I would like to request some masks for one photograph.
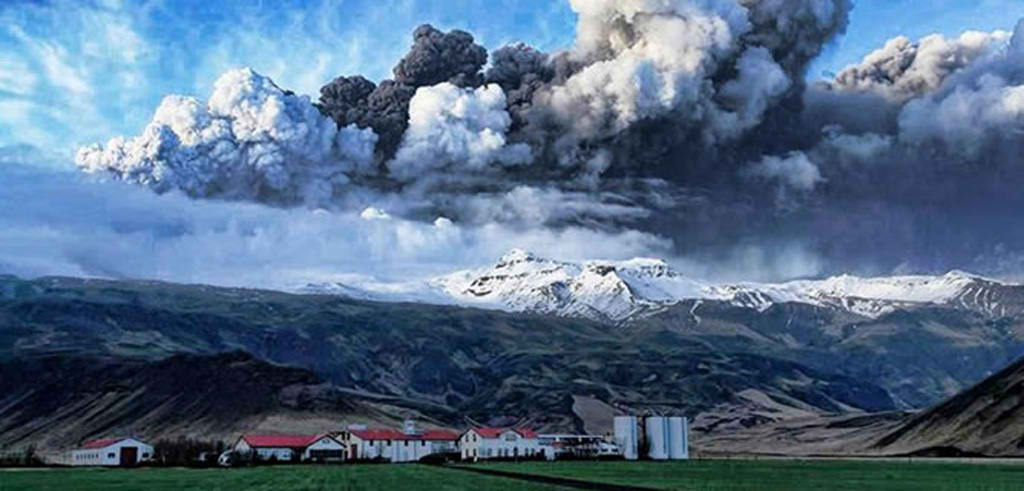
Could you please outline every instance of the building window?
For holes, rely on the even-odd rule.
[[[107,458],[115,458],[115,453],[108,453]]]
[[[410,441],[406,440],[403,443],[405,444],[402,446],[408,447],[409,442]]]

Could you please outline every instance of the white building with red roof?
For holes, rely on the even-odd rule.
[[[415,462],[429,455],[443,453],[454,453],[458,451],[459,434],[448,430],[434,430],[418,431],[412,422],[406,422],[405,428],[401,431],[392,429],[372,429],[352,427],[342,432],[339,439],[346,445],[346,458],[350,460],[376,460],[381,459],[394,463]]]
[[[472,428],[461,435],[459,442],[460,451],[463,460],[482,460],[506,458],[529,458],[542,455],[538,435],[535,431],[525,428]]]
[[[250,455],[255,459],[263,461],[275,460],[280,462],[301,461],[327,461],[342,460],[344,456],[344,446],[337,440],[331,436],[324,434],[322,435],[242,435],[237,441],[233,448],[236,453]]]
[[[91,440],[83,442],[78,449],[72,451],[71,460],[71,466],[114,466],[131,467],[152,459],[154,454],[153,447],[137,439],[128,437]]]

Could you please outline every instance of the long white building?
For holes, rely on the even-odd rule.
[[[153,447],[135,438],[123,437],[121,438],[105,439],[86,441],[77,449],[71,452],[71,466],[114,466],[131,467],[152,459],[154,454]]]
[[[524,428],[474,428],[465,432],[459,439],[462,460],[482,460],[502,458],[533,457],[542,454],[543,450],[540,445],[538,434],[532,430]]]
[[[446,430],[436,430],[418,431],[412,422],[407,422],[404,430],[382,429],[350,428],[339,435],[339,439],[346,447],[346,458],[350,460],[375,460],[382,459],[392,463],[415,462],[429,455],[444,453],[456,453],[458,449],[459,434]]]

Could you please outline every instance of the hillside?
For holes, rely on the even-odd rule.
[[[890,453],[906,453],[938,448],[955,449],[959,452],[997,456],[1024,456],[1024,358],[966,391],[941,404],[918,415],[908,422],[887,434],[875,444],[874,449]]]
[[[886,388],[902,410],[926,408],[952,396],[994,373],[1024,355],[1024,319],[1013,317],[993,319],[976,312],[940,305],[921,306],[911,309],[900,309],[871,319],[845,310],[794,302],[774,304],[762,310],[738,306],[728,302],[689,299],[637,322],[627,330],[634,336],[665,332],[706,343],[721,351],[741,351],[790,360],[815,368],[874,383]]]
[[[294,295],[272,292],[144,282],[127,282],[50,278],[28,281],[8,277],[0,281],[0,360],[29,367],[34,360],[94,359],[156,363],[179,354],[206,356],[242,350],[261,360],[307,370],[318,378],[300,380],[301,384],[327,382],[347,396],[340,400],[359,411],[371,407],[382,421],[411,415],[449,426],[464,426],[468,420],[501,425],[522,420],[543,429],[576,430],[587,424],[573,410],[575,396],[595,399],[610,407],[684,412],[701,416],[705,428],[749,425],[797,414],[888,410],[896,406],[886,391],[877,385],[774,357],[736,350],[722,350],[672,330],[652,328],[637,334],[590,321],[428,305],[375,303],[330,296]],[[5,391],[15,398],[5,400],[19,414],[41,414],[34,398],[20,399],[23,394],[36,394],[37,380],[28,376]],[[60,399],[59,406],[74,406],[95,383],[72,376],[60,390],[75,399]],[[22,437],[3,431],[0,446],[13,440],[47,442],[50,436],[38,432]],[[189,394],[206,390],[201,379],[182,372],[182,380],[196,385],[181,389]],[[17,424],[32,423],[22,417]]]
[[[184,436],[228,441],[242,432],[262,428],[279,431],[318,431],[309,427],[319,421],[338,421],[342,417],[372,419],[378,415],[375,411],[354,401],[306,370],[273,365],[238,352],[210,356],[178,355],[156,362],[107,357],[51,356],[0,362],[0,433],[3,445],[16,447],[31,443],[47,450],[70,448],[87,439],[124,435],[144,435],[151,440]]]

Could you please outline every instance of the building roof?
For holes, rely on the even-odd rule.
[[[302,448],[306,447],[320,439],[324,435],[243,435],[242,438],[250,447],[257,448]]]
[[[533,430],[526,428],[502,428],[484,427],[471,429],[482,437],[487,439],[496,438],[507,431],[511,430],[519,434],[524,438],[537,438],[538,434]]]
[[[94,440],[86,441],[81,444],[81,449],[95,449],[104,448],[113,445],[129,438],[125,437],[118,437],[120,438],[106,439],[98,439]]]
[[[420,438],[425,440],[440,441],[457,441],[459,438],[459,434],[455,432],[447,430],[428,430],[419,435]]]
[[[351,434],[363,440],[413,440],[418,441],[422,440],[427,441],[456,441],[460,437],[457,433],[446,430],[430,430],[417,434],[409,434],[393,429],[368,429],[364,430],[349,430]]]

